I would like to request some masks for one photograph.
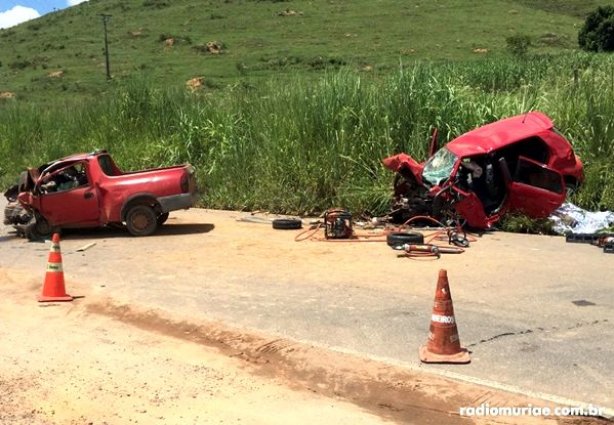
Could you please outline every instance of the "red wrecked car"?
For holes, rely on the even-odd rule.
[[[582,161],[574,154],[571,144],[557,131],[549,117],[539,112],[530,112],[525,114],[505,119],[477,128],[458,137],[437,151],[437,131],[433,133],[429,150],[430,158],[425,162],[420,163],[405,153],[394,155],[383,160],[383,164],[389,169],[397,173],[394,184],[393,219],[399,223],[416,216],[427,215],[441,220],[460,216],[469,227],[480,229],[488,229],[508,212],[519,212],[533,218],[547,217],[564,202],[568,189],[575,189],[584,179]]]
[[[140,171],[126,172],[120,170],[107,152],[101,150],[90,153],[77,154],[44,164],[37,168],[31,168],[21,173],[18,184],[6,191],[5,196],[9,202],[5,208],[4,224],[12,225],[31,239],[40,239],[61,228],[86,228],[125,223],[127,229],[133,236],[148,236],[166,221],[171,211],[190,208],[197,201],[197,190],[193,167],[188,164]]]

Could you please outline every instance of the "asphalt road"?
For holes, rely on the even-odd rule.
[[[244,214],[193,209],[175,214],[159,234],[146,238],[133,238],[118,229],[64,233],[62,247],[68,291],[72,280],[91,286],[90,297],[109,297],[124,303],[158,310],[185,321],[211,320],[366,356],[410,368],[416,368],[566,404],[589,403],[606,409],[608,416],[614,413],[614,256],[588,245],[566,244],[563,238],[492,233],[479,238],[465,253],[432,261],[418,261],[400,258],[383,243],[362,243],[294,242],[295,231],[274,231],[267,225],[235,221]],[[473,352],[470,365],[420,365],[417,349],[426,341],[438,269],[447,268],[461,343]],[[44,274],[48,245],[17,239],[8,227],[0,229],[0,266]],[[75,250],[92,242],[97,244],[82,253]]]

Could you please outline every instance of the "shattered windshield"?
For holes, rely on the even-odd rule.
[[[444,180],[448,179],[454,167],[457,157],[445,147],[441,149],[427,161],[424,167],[422,175],[424,182],[433,186],[438,185]]]

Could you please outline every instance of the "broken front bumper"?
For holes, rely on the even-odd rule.
[[[4,212],[4,221],[3,221],[5,225],[24,225],[28,223],[33,219],[33,215],[23,208],[19,203],[15,202],[9,202],[6,206]]]

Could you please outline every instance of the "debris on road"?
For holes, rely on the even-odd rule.
[[[96,245],[96,242],[91,242],[77,249],[76,248],[76,252],[83,252],[87,250]]]
[[[286,216],[276,215],[272,218],[268,217],[270,213],[267,211],[264,212],[260,211],[253,211],[247,215],[242,215],[236,219],[236,221],[243,222],[269,225],[276,229],[290,230],[302,228],[303,221],[300,217],[294,216]],[[256,214],[263,214],[266,216],[259,216]]]
[[[603,248],[603,253],[614,253],[614,233],[602,233],[582,234],[578,234],[568,233],[566,236],[566,242],[577,243],[587,243]]]
[[[407,232],[393,232],[388,234],[386,238],[387,243],[391,248],[395,249],[403,246],[407,244],[424,244],[424,237],[422,233],[409,231]]]
[[[574,153],[571,145],[555,128],[550,118],[539,112],[531,112],[491,123],[459,136],[438,150],[437,131],[432,135],[428,161],[420,163],[404,152],[384,159],[383,164],[395,173],[393,209],[391,215],[395,222],[401,223],[414,216],[429,216],[443,222],[460,217],[470,228],[489,229],[507,212],[521,212],[532,218],[545,218],[565,201],[568,189],[575,188],[583,182],[584,178],[582,162]]]
[[[471,240],[476,240],[468,237],[466,232],[459,226],[446,226],[442,223],[430,217],[424,216],[416,216],[399,226],[390,225],[385,218],[375,218],[365,223],[353,223],[351,212],[342,208],[332,208],[323,214],[323,221],[316,222],[306,230],[296,235],[295,241],[314,240],[333,242],[386,242],[392,249],[406,251],[402,256],[410,258],[433,257],[440,258],[440,254],[456,254],[464,252],[464,248],[468,247]],[[414,231],[412,224],[418,220],[431,223],[438,226],[428,237],[425,243],[425,237],[422,233]],[[358,232],[354,230],[354,224],[358,225],[364,231]],[[317,234],[323,229],[323,237]]]
[[[302,228],[302,219],[286,218],[285,219],[281,218],[282,219],[276,219],[272,220],[272,228],[282,230],[294,230]]]
[[[459,254],[464,252],[464,249],[459,247],[452,247],[440,246],[432,244],[406,244],[395,249],[404,251],[404,254],[399,257],[416,258],[435,257],[440,258],[442,254]]]

